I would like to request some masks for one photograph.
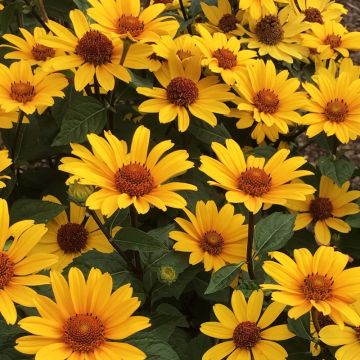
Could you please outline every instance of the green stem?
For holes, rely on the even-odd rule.
[[[184,19],[184,21],[188,21],[189,19],[187,15],[185,7],[183,3],[183,0],[179,0],[180,6]],[[187,24],[187,28],[190,35],[191,34],[192,36],[192,32],[191,25],[189,24]]]
[[[143,271],[140,256],[138,251],[134,251],[134,260],[137,273],[142,279],[143,275]],[[135,228],[139,227],[138,226],[137,213],[135,208],[132,204],[132,206],[130,206],[130,214],[131,226]]]
[[[16,129],[14,141],[12,147],[11,153],[13,160],[13,165],[15,166],[18,154],[18,149],[20,142],[21,144],[20,137],[21,131],[24,118],[25,114],[23,111],[19,110],[18,119],[16,126]]]
[[[339,144],[338,140],[336,136],[334,136],[333,139],[332,153],[334,156],[335,157],[336,157],[338,144]]]
[[[311,311],[311,315],[314,326],[317,333],[319,334],[319,333],[321,329],[319,323],[319,314],[318,310],[314,307],[312,307]]]
[[[254,216],[253,212],[249,211],[248,222],[248,232],[247,253],[247,259],[248,273],[251,280],[254,280],[255,278],[254,270],[253,265],[253,259],[252,255],[253,251],[253,246],[254,228],[255,224],[254,220]]]

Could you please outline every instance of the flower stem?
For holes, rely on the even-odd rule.
[[[185,7],[183,3],[183,0],[179,0],[180,6],[184,19],[185,22],[186,20],[186,23],[189,19],[187,15]],[[189,34],[192,34],[191,24],[187,24],[187,27]]]
[[[337,137],[335,136],[334,135],[333,140],[332,153],[334,156],[335,157],[336,157],[338,144],[339,144],[338,141]]]
[[[23,121],[25,114],[23,111],[19,110],[18,119],[17,123],[16,128],[15,136],[11,152],[11,155],[13,159],[13,163],[14,167],[17,159],[17,154],[19,145],[21,141],[20,142],[20,137]]]
[[[254,216],[253,212],[249,211],[248,216],[248,232],[247,253],[247,259],[248,273],[251,280],[254,280],[255,278],[254,270],[253,265],[253,260],[252,256],[253,248],[254,226],[255,226],[254,220]]]
[[[319,334],[319,333],[321,329],[319,323],[319,314],[318,310],[314,307],[312,307],[311,311],[311,315],[314,326],[317,333]]]
[[[130,206],[130,216],[131,226],[135,228],[139,227],[138,226],[137,213],[135,208],[132,204],[132,206]],[[143,273],[143,271],[141,263],[140,256],[138,251],[134,251],[134,261],[137,273],[142,275]]]

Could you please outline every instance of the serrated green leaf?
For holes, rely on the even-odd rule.
[[[288,318],[288,326],[289,330],[298,336],[302,338],[307,340],[311,340],[312,338],[311,334],[310,333],[310,314],[308,313],[299,318],[295,320],[295,319]]]
[[[242,291],[246,298],[248,298],[251,294],[254,291],[260,289],[259,285],[254,281],[250,280],[240,280],[237,289]]]
[[[321,157],[318,161],[318,167],[322,175],[324,175],[330,178],[337,184],[340,186],[344,184],[346,181],[350,180],[355,170],[354,165],[350,161],[343,159],[335,159],[328,157]]]

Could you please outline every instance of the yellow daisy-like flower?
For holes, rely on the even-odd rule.
[[[225,34],[221,33],[216,33],[212,35],[208,32],[204,26],[200,25],[196,28],[202,37],[197,37],[197,43],[203,55],[202,64],[203,66],[207,66],[213,73],[219,73],[224,81],[226,83],[230,85],[234,84],[237,78],[237,73],[245,68],[246,64],[248,64],[250,59],[254,58],[257,56],[256,52],[249,50],[241,50],[241,42],[236,37],[232,37],[228,40]]]
[[[308,249],[304,248],[294,250],[294,255],[295,261],[283,253],[279,252],[271,252],[270,256],[278,261],[265,261],[263,267],[264,271],[279,284],[265,284],[261,285],[263,289],[269,290],[273,290],[272,295],[273,300],[292,307],[288,313],[289,317],[296,319],[308,312],[314,307],[318,311],[325,315],[329,315],[334,322],[343,325],[343,318],[346,317],[360,320],[360,318],[350,305],[355,301],[360,292],[360,267],[356,267],[344,270],[349,260],[349,256],[335,250],[331,247],[321,246],[316,251],[313,256]]]
[[[328,21],[323,24],[315,23],[311,25],[311,33],[307,34],[302,34],[302,45],[314,50],[318,53],[321,60],[335,58],[337,57],[339,52],[344,57],[349,57],[349,50],[360,51],[360,32],[348,32],[346,28],[337,21]]]
[[[247,225],[243,225],[245,218],[242,214],[234,214],[234,207],[229,204],[224,205],[219,211],[214,201],[203,202],[202,200],[196,203],[196,210],[195,214],[191,213],[188,209],[184,210],[190,221],[180,218],[175,219],[176,222],[184,231],[171,231],[168,236],[175,241],[174,248],[176,251],[191,252],[189,262],[193,266],[203,261],[205,271],[217,270],[227,264],[234,263],[239,263],[246,259],[247,229]]]
[[[165,5],[167,10],[179,9],[180,8],[180,4],[179,0],[151,0],[150,3],[151,5],[158,4],[163,4]],[[191,0],[182,0],[184,7],[189,7],[191,4]]]
[[[35,291],[28,286],[34,286],[48,284],[49,280],[48,276],[35,274],[55,263],[57,259],[56,255],[42,253],[31,255],[28,254],[40,240],[47,230],[44,224],[37,224],[36,226],[32,220],[26,220],[15,223],[9,226],[9,215],[7,202],[3,199],[0,199],[0,270],[0,313],[8,324],[15,324],[17,317],[17,312],[14,303],[29,307],[34,307],[33,299],[36,295]]]
[[[271,303],[261,315],[263,305],[264,295],[261,290],[252,292],[247,303],[243,294],[239,289],[232,292],[231,302],[232,310],[221,304],[217,304],[212,307],[218,322],[206,322],[201,325],[200,331],[206,335],[213,337],[217,339],[226,340],[212,347],[203,355],[202,360],[220,360],[225,358],[229,360],[242,359],[247,359],[262,360],[266,358],[280,360],[285,360],[287,356],[287,352],[282,346],[275,342],[292,338],[294,334],[290,332],[286,324],[273,326],[269,327],[279,316],[286,306],[275,302]]]
[[[39,360],[51,359],[92,360],[118,359],[135,360],[143,360],[147,357],[140,349],[119,340],[123,340],[133,334],[149,327],[150,323],[147,317],[131,315],[140,307],[140,302],[137,297],[132,297],[133,290],[130,284],[123,285],[112,293],[113,282],[110,273],[103,273],[98,269],[92,269],[86,281],[80,269],[71,268],[68,277],[68,281],[58,272],[52,271],[50,275],[51,283],[55,301],[47,297],[38,295],[34,301],[40,316],[32,316],[22,319],[19,323],[20,327],[33,335],[24,336],[17,339],[15,348],[22,353],[33,355]]]
[[[38,71],[34,74],[29,63],[25,61],[21,61],[12,63],[9,68],[0,63],[0,100],[1,106],[5,112],[11,112],[21,110],[27,114],[33,114],[36,110],[40,113],[44,111],[49,106],[54,104],[54,97],[64,97],[63,89],[68,85],[68,81],[64,75],[59,73],[48,74],[42,71]]]
[[[101,210],[102,215],[111,216],[118,208],[126,208],[133,204],[139,214],[147,213],[152,205],[164,211],[169,207],[182,208],[186,207],[186,200],[174,191],[181,190],[198,190],[195,186],[181,182],[167,182],[172,178],[181,174],[193,167],[193,163],[187,160],[189,155],[186,150],[176,150],[163,157],[164,153],[175,145],[169,140],[163,141],[158,144],[148,153],[148,149],[150,137],[150,131],[143,126],[139,126],[134,134],[130,151],[128,151],[126,142],[118,139],[109,131],[104,133],[106,139],[94,134],[87,135],[92,148],[93,153],[82,145],[72,144],[72,154],[80,158],[71,157],[63,158],[59,169],[74,175],[80,179],[79,184],[98,186],[99,190],[91,194],[86,200],[86,204],[90,209]]]
[[[8,150],[0,150],[0,173],[7,168],[12,164],[12,160],[13,159],[9,158],[9,154]],[[7,185],[2,181],[1,180],[4,179],[10,179],[10,177],[5,175],[0,175],[0,185],[0,189],[5,187]]]
[[[10,129],[13,127],[13,123],[17,123],[19,119],[19,111],[15,111],[5,112],[0,106],[0,129]],[[29,121],[29,119],[25,116],[23,119],[23,123],[28,123]]]
[[[211,146],[219,161],[204,155],[200,157],[201,163],[200,170],[214,180],[207,183],[226,190],[226,200],[232,203],[243,203],[249,211],[256,213],[262,208],[263,204],[271,204],[286,205],[287,201],[291,199],[305,200],[308,194],[314,193],[315,189],[309,185],[301,183],[290,183],[291,181],[303,176],[313,175],[312,172],[305,170],[297,170],[307,162],[303,157],[299,156],[286,159],[291,152],[286,149],[279,150],[266,162],[265,158],[249,156],[246,161],[243,153],[239,145],[233,139],[226,139],[226,146],[213,142]]]
[[[266,63],[262,60],[257,60],[256,62],[252,62],[246,66],[246,71],[238,72],[235,88],[241,97],[238,106],[240,119],[237,123],[237,128],[242,129],[250,127],[255,123],[257,124],[251,135],[259,144],[264,141],[265,135],[272,141],[277,141],[279,133],[284,134],[289,133],[289,125],[299,123],[301,118],[300,114],[297,111],[305,106],[308,101],[305,92],[297,91],[300,85],[300,81],[295,78],[288,79],[289,72],[286,69],[277,74],[275,64],[270,59]],[[275,135],[271,130],[267,131],[258,131],[265,128],[265,130],[275,128]]]
[[[179,23],[171,16],[167,16],[157,17],[164,11],[166,7],[163,3],[153,4],[141,11],[141,0],[135,0],[130,1],[126,0],[88,0],[92,7],[87,10],[88,15],[98,23],[93,26],[98,30],[119,35],[122,37],[128,37],[134,41],[148,41],[152,42],[157,40],[161,35],[168,35],[174,38],[179,27]]]
[[[250,18],[251,19],[256,20],[262,17],[263,16],[270,14],[276,14],[277,12],[277,7],[275,2],[278,2],[287,3],[287,0],[240,0],[239,3],[239,7],[241,10],[245,10],[245,16],[249,16]]]
[[[221,114],[226,114],[230,112],[229,108],[224,102],[234,99],[235,95],[230,92],[230,86],[223,84],[218,84],[219,80],[217,76],[208,76],[201,79],[201,67],[200,58],[195,56],[183,63],[177,56],[173,56],[168,63],[163,65],[159,71],[155,72],[155,76],[163,88],[155,87],[151,88],[143,87],[138,87],[137,92],[154,99],[147,100],[140,104],[139,111],[150,113],[158,113],[160,123],[168,123],[178,118],[178,131],[183,132],[188,129],[190,122],[189,112],[198,118],[213,126],[217,125],[217,119],[214,113]]]
[[[315,238],[318,243],[325,245],[329,245],[331,239],[330,228],[343,233],[347,233],[351,231],[351,227],[344,221],[339,218],[360,212],[359,206],[352,202],[360,197],[360,191],[349,191],[350,182],[346,182],[340,187],[333,182],[330,178],[322,175],[320,183],[319,191],[316,196],[312,195],[307,196],[305,201],[289,201],[286,206],[292,210],[300,212],[297,216],[294,229],[297,230],[304,228],[312,222],[315,222]]]

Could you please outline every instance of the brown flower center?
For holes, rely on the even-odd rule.
[[[311,215],[315,221],[322,220],[324,220],[332,216],[333,206],[329,198],[319,197],[311,201],[309,210]]]
[[[275,45],[279,43],[283,38],[284,31],[279,20],[277,16],[272,15],[268,15],[264,17],[256,24],[255,31],[259,41],[265,44],[270,45]]]
[[[260,333],[260,328],[254,322],[246,321],[237,325],[233,333],[233,340],[236,347],[249,350],[253,347],[259,342],[261,338]]]
[[[179,106],[186,106],[190,105],[195,102],[198,98],[199,92],[198,88],[195,82],[190,79],[182,77],[177,77],[172,79],[166,88],[168,100],[172,103]]]
[[[234,14],[225,14],[219,21],[218,26],[222,32],[227,33],[233,31],[237,29],[237,23],[239,23],[239,21]]]
[[[192,56],[191,52],[190,51],[186,51],[186,50],[181,49],[177,51],[177,56],[181,59],[179,60],[183,60]]]
[[[309,275],[305,278],[303,283],[301,286],[301,290],[303,293],[306,300],[310,300],[321,301],[328,300],[332,295],[331,293],[332,289],[333,281],[325,275],[313,274],[314,275]]]
[[[332,35],[329,35],[325,38],[324,43],[326,45],[330,45],[331,49],[334,49],[342,45],[342,39],[340,35],[330,34]]]
[[[255,168],[250,168],[241,174],[238,180],[238,188],[244,192],[252,196],[260,196],[270,191],[271,187],[271,178],[263,169]]]
[[[226,69],[230,69],[237,65],[237,58],[233,52],[227,49],[222,48],[224,49],[219,49],[215,51],[212,55],[218,60],[219,67]]]
[[[360,340],[360,325],[359,327],[355,327],[354,329],[356,333],[357,338]]]
[[[26,103],[32,100],[35,95],[35,90],[34,86],[31,85],[30,82],[24,82],[21,81],[17,82],[13,82],[11,85],[11,90],[10,95],[12,99],[18,102],[22,103]]]
[[[147,166],[137,163],[132,163],[125,165],[119,169],[115,175],[115,186],[117,190],[121,193],[125,193],[130,196],[134,196],[139,197],[147,194],[151,192],[154,187],[154,180],[150,172],[146,167]]]
[[[75,49],[76,54],[77,54],[83,58],[85,62],[95,65],[95,66],[110,63],[113,53],[114,48],[112,42],[108,37],[96,30],[90,30],[84,34],[82,38],[79,40],[77,45]]]
[[[129,33],[132,37],[136,37],[140,35],[144,30],[144,22],[142,21],[137,17],[130,15],[122,15],[118,20],[117,29],[118,27],[118,32],[121,34],[125,34]]]
[[[32,49],[31,51],[33,56],[35,60],[40,61],[44,61],[48,59],[49,58],[53,58],[55,54],[55,50],[52,48],[39,44],[35,44]]]
[[[8,255],[2,252],[0,252],[0,290],[4,288],[9,283],[12,278],[14,274],[14,264],[8,256]]]
[[[58,229],[57,236],[57,241],[60,248],[65,254],[75,254],[79,253],[86,248],[87,243],[89,234],[87,230],[82,225],[74,223],[68,223],[63,225]]]
[[[328,120],[339,123],[345,121],[347,115],[349,110],[348,107],[347,103],[345,101],[341,99],[342,100],[335,99],[335,100],[328,102],[325,108],[325,114]]]
[[[64,332],[63,337],[63,341],[68,345],[69,345],[74,352],[91,352],[100,347],[105,341],[105,328],[101,320],[97,317],[91,314],[77,314],[72,316],[65,322],[63,330]]]
[[[277,95],[275,94],[273,90],[268,89],[265,89],[261,90],[255,95],[253,100],[254,104],[260,112],[268,113],[272,114],[276,112],[278,110],[279,106],[279,99]]]
[[[215,231],[211,230],[203,234],[203,236],[200,241],[200,245],[203,250],[203,251],[207,252],[212,255],[217,255],[221,254],[223,248],[224,242],[222,235]]]
[[[309,7],[305,11],[304,10],[305,18],[304,20],[312,23],[318,23],[323,24],[323,18],[319,9],[311,7]]]

